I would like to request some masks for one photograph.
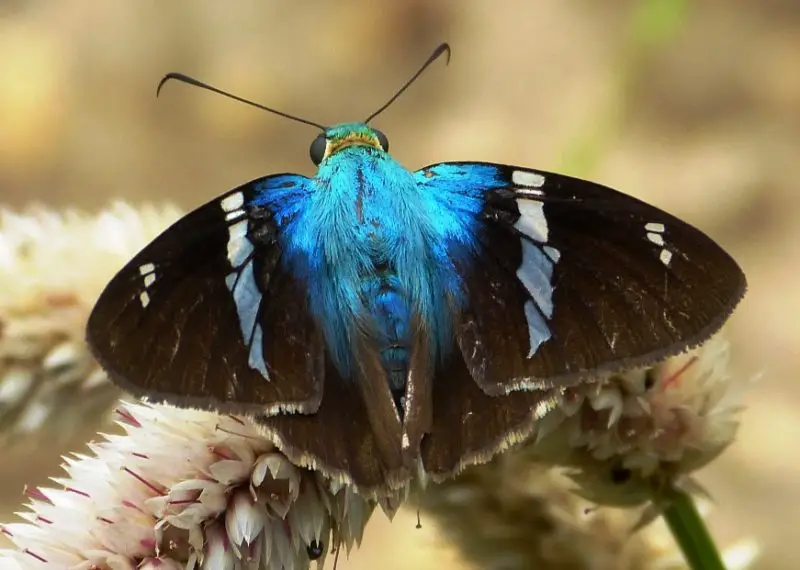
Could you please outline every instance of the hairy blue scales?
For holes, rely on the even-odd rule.
[[[314,179],[293,175],[272,177],[253,204],[267,206],[284,230],[281,235],[284,266],[308,285],[308,303],[322,328],[333,359],[346,378],[353,373],[353,347],[357,335],[367,335],[378,347],[394,388],[400,388],[404,379],[411,337],[417,332],[411,328],[414,318],[427,335],[432,359],[443,356],[452,344],[451,314],[463,304],[461,282],[453,262],[473,260],[478,246],[475,228],[486,188],[503,184],[497,169],[489,165],[447,163],[411,173],[380,148],[355,143],[334,152],[321,163]],[[343,124],[328,130],[326,138],[336,141],[355,135],[369,136],[371,129],[363,124]]]
[[[457,292],[457,279],[441,242],[441,222],[437,217],[437,204],[426,193],[416,178],[381,149],[362,144],[352,144],[333,153],[320,164],[317,176],[293,187],[274,184],[264,190],[261,199],[285,225],[281,236],[284,264],[307,284],[309,305],[324,333],[330,353],[343,375],[350,378],[353,371],[353,349],[360,334],[373,342],[380,351],[394,388],[402,387],[409,346],[416,331],[411,328],[413,319],[428,334],[430,355],[435,357],[452,343],[449,297],[441,291]],[[369,127],[356,124],[336,126],[325,134],[329,140],[337,141],[349,136],[370,133]],[[306,195],[301,200],[295,199],[297,191]]]

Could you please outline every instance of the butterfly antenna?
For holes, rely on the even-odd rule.
[[[377,116],[389,107],[427,68],[441,56],[445,53],[447,54],[447,63],[449,64],[451,54],[451,50],[448,43],[441,43],[434,51],[431,55],[415,74],[381,107],[364,120],[364,123],[368,123]]]
[[[318,123],[308,120],[265,106],[225,91],[181,73],[172,72],[165,75],[158,84],[156,95],[158,97],[163,86],[170,80],[175,80],[219,94],[231,99],[294,121],[316,127],[324,131],[328,128]]]

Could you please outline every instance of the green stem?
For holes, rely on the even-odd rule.
[[[664,501],[664,507],[663,515],[691,570],[725,570],[724,564],[713,540],[691,497],[686,493],[673,488],[660,498]]]

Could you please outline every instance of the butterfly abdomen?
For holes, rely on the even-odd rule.
[[[367,314],[367,328],[366,332],[379,356],[388,380],[395,404],[402,414],[402,399],[405,395],[405,387],[409,364],[410,350],[413,341],[411,328],[412,310],[407,297],[401,289],[396,276],[383,272],[365,281],[364,294],[365,307]]]

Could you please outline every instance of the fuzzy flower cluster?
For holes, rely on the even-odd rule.
[[[727,342],[719,335],[694,351],[672,358],[651,368],[632,371],[611,377],[601,382],[574,387],[563,392],[556,407],[540,421],[534,438],[525,448],[536,460],[548,464],[568,467],[582,495],[598,504],[632,505],[646,502],[658,494],[658,489],[668,484],[687,485],[689,491],[700,490],[688,475],[714,459],[734,440],[742,407],[737,404],[738,396],[727,370],[729,357]]]
[[[632,534],[637,515],[634,509],[587,509],[590,503],[573,492],[574,483],[560,471],[533,461],[529,454],[508,452],[487,464],[468,468],[461,476],[427,488],[425,493],[413,497],[424,513],[436,521],[439,531],[473,567],[509,570],[545,569],[601,570],[687,570],[687,564],[663,521],[657,521]],[[759,554],[759,546],[754,540],[745,539],[726,546],[721,553],[727,570],[745,570],[752,567]]]
[[[13,280],[3,278],[4,292],[0,307],[7,308],[10,303],[19,308],[39,304],[41,295],[68,296],[85,305],[91,306],[112,275],[148,242],[182,214],[181,210],[172,206],[135,208],[118,201],[96,215],[73,210],[55,212],[47,208],[31,206],[22,213],[0,210],[0,276],[13,276]]]
[[[87,429],[87,417],[99,422],[113,406],[120,392],[111,385],[90,355],[84,341],[86,317],[100,292],[114,273],[144,245],[181,214],[174,206],[135,208],[117,203],[96,215],[74,211],[56,212],[40,207],[29,207],[23,214],[0,209],[0,280],[3,290],[0,300],[0,444],[6,445],[23,440],[24,435],[65,441]]]
[[[124,434],[106,436],[103,442],[90,445],[92,455],[79,455],[66,459],[66,477],[53,480],[62,487],[32,490],[27,511],[19,514],[26,522],[7,524],[1,528],[18,549],[0,551],[0,569],[83,570],[184,569],[276,569],[295,570],[308,568],[311,560],[323,561],[332,548],[350,549],[359,542],[375,504],[356,495],[349,488],[333,485],[319,474],[295,467],[262,436],[253,422],[236,417],[157,405],[125,404],[117,411]]]
[[[425,494],[415,497],[421,508],[438,520],[442,532],[475,566],[487,568],[686,569],[686,563],[664,523],[656,520],[664,507],[658,494],[672,484],[690,492],[703,492],[690,474],[714,459],[734,440],[742,407],[738,404],[740,387],[728,373],[728,343],[719,335],[692,352],[669,359],[653,367],[613,376],[604,380],[553,393],[551,410],[538,421],[535,433],[526,442],[483,465],[471,467],[455,479],[427,487]],[[761,551],[756,541],[745,538],[722,551],[725,568],[741,570],[751,567]],[[595,505],[632,506],[647,505],[645,509],[602,509]]]

